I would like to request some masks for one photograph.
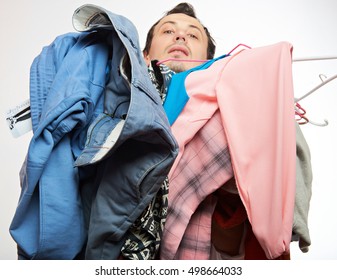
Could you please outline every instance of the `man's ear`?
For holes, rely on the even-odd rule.
[[[144,60],[147,66],[149,66],[151,61],[151,60],[147,52],[145,51],[143,51],[143,54]]]

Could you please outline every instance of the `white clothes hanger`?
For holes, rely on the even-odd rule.
[[[314,92],[323,86],[337,78],[337,74],[334,75],[328,78],[325,75],[321,74],[319,76],[322,82],[316,86],[311,90],[310,91],[299,98],[295,98],[295,103],[297,103],[313,93]],[[320,123],[314,122],[306,118],[308,122],[314,125],[319,126],[327,126],[328,124],[328,120],[324,119],[324,123]],[[323,76],[326,79],[324,80],[323,81]]]
[[[321,83],[316,86],[311,90],[302,96],[298,98],[295,98],[295,104],[307,97],[320,88],[330,82],[337,78],[337,74],[332,76],[328,78],[323,74],[320,74],[319,76],[321,80]],[[322,57],[311,57],[297,58],[293,59],[293,62],[309,61],[322,60],[326,60],[337,59],[337,56],[326,56]],[[304,119],[308,122],[314,125],[319,126],[327,126],[328,124],[328,120],[324,119],[324,123],[320,123],[314,122],[305,117]],[[302,117],[304,117],[305,112],[305,110],[303,115],[302,113]]]
[[[322,56],[320,57],[307,57],[299,58],[295,58],[291,61],[296,62],[309,61],[322,60],[326,60],[337,59],[337,56]]]
[[[329,78],[327,78],[324,80],[323,81],[322,76],[323,76],[327,77],[326,76],[322,74],[320,74],[319,77],[321,78],[322,82],[316,86],[311,90],[309,92],[298,98],[295,98],[295,102],[298,102],[302,100],[320,88],[333,80],[337,78],[337,74],[334,75]]]

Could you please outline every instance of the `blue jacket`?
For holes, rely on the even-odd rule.
[[[75,259],[85,246],[85,258],[94,259],[117,258],[126,231],[147,206],[158,190],[165,178],[177,154],[178,147],[171,133],[169,124],[160,99],[147,74],[147,69],[140,50],[136,29],[128,19],[92,5],[84,5],[75,11],[73,18],[75,28],[82,33],[70,33],[57,37],[52,44],[44,48],[31,67],[31,78],[30,93],[33,134],[25,161],[20,172],[21,192],[17,208],[10,227],[10,233],[18,245],[19,259]],[[122,75],[120,67],[124,60],[124,66],[130,69],[129,81]],[[92,21],[100,20],[99,25]]]

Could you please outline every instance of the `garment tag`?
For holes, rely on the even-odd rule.
[[[25,134],[31,130],[32,130],[32,125],[30,111],[30,101],[29,99],[25,101],[10,109],[6,112],[6,120],[9,128],[13,136],[13,137],[17,138]]]

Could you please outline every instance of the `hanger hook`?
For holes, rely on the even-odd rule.
[[[314,125],[323,127],[328,125],[329,123],[327,119],[324,119],[324,123],[320,123],[314,122],[310,120],[309,119],[309,123],[310,123]]]
[[[295,113],[297,122],[302,125],[303,124],[310,123],[310,124],[322,127],[326,126],[329,124],[328,120],[324,119],[324,123],[320,123],[314,122],[310,120],[304,115],[306,115],[306,111],[297,101],[295,104]]]
[[[325,82],[323,81],[327,79],[327,76],[324,74],[319,74],[319,79],[320,77],[321,82]],[[324,80],[323,78],[324,76]]]

